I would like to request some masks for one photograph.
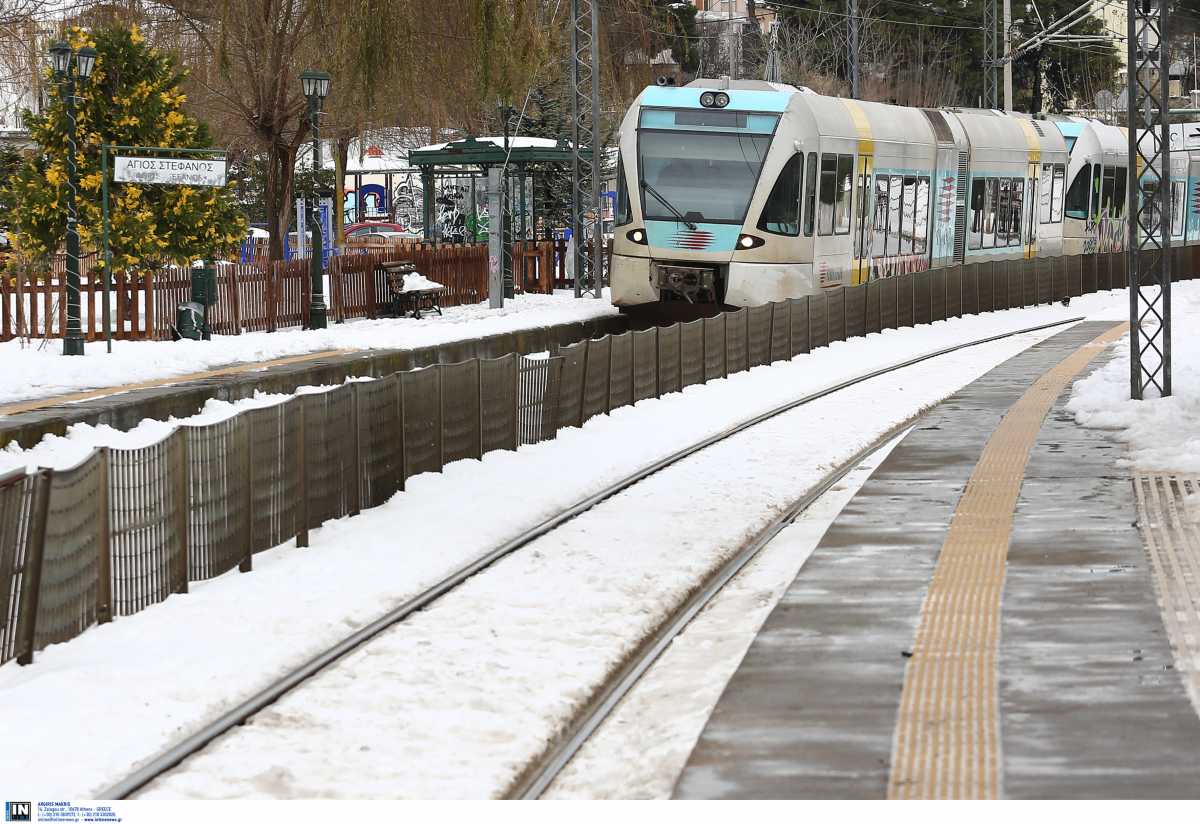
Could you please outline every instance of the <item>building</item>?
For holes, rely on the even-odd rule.
[[[727,19],[750,21],[755,21],[764,32],[776,17],[774,12],[765,8],[754,0],[690,0],[691,4],[696,7],[699,13],[696,19],[716,19],[721,16]]]

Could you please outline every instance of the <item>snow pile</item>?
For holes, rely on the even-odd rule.
[[[83,423],[71,425],[63,436],[48,434],[32,448],[23,449],[14,441],[0,449],[0,475],[18,469],[33,471],[39,467],[66,469],[74,466],[87,458],[93,449],[102,446],[125,449],[141,448],[161,441],[180,425],[201,425],[219,422],[248,409],[272,406],[293,397],[285,394],[256,392],[253,397],[230,401],[208,399],[198,414],[179,419],[170,417],[164,421],[145,419],[129,431],[122,431],[107,425],[94,425]],[[297,394],[327,391],[333,386],[298,387]]]
[[[1121,464],[1145,471],[1200,473],[1200,338],[1193,331],[1200,322],[1200,283],[1193,281],[1173,285],[1172,397],[1140,401],[1130,399],[1130,362],[1128,337],[1116,344],[1114,357],[1106,364],[1076,383],[1067,409],[1074,414],[1077,422],[1087,427],[1112,430],[1128,445],[1128,456]]]
[[[441,290],[445,288],[443,284],[431,280],[416,272],[404,275],[403,287],[402,291],[404,292]]]
[[[602,299],[577,300],[564,293],[553,295],[526,294],[507,301],[503,310],[489,310],[486,303],[442,309],[444,314],[419,320],[393,318],[332,323],[324,330],[293,329],[228,336],[214,335],[212,341],[113,341],[113,353],[106,355],[104,341],[86,344],[86,357],[62,357],[60,341],[25,345],[19,340],[0,343],[0,404],[84,390],[169,378],[235,364],[252,363],[322,351],[417,348],[471,338],[597,318],[617,314],[606,293]]]

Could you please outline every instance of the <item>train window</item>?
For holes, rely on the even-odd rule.
[[[1024,180],[1020,178],[1013,178],[1010,185],[1010,218],[1008,231],[1009,245],[1014,246],[1020,246],[1022,239],[1021,231],[1024,200]]]
[[[854,157],[850,155],[837,155],[837,181],[836,192],[837,198],[834,216],[834,234],[848,234],[850,229],[853,185],[853,173]]]
[[[872,221],[872,230],[869,251],[877,256],[885,256],[887,252],[887,231],[889,208],[889,185],[891,178],[886,175],[878,175],[875,180],[875,188]]]
[[[1065,185],[1065,164],[1055,164],[1054,168],[1051,201],[1051,222],[1056,223],[1061,222],[1063,215],[1063,196]]]
[[[1038,221],[1043,224],[1052,223],[1052,194],[1053,190],[1052,183],[1054,168],[1054,164],[1042,164],[1038,188]]]
[[[1101,205],[1101,191],[1102,167],[1098,164],[1093,167],[1092,182],[1090,192],[1090,213],[1091,219],[1094,223],[1099,220]]]
[[[1001,247],[1009,245],[1009,232],[1011,217],[1011,180],[1007,178],[1002,178],[997,180],[998,192],[996,211],[997,217],[994,234],[994,246]]]
[[[1109,216],[1113,214],[1113,204],[1115,189],[1115,169],[1110,167],[1104,169],[1103,173],[1101,193],[1101,203],[1100,208],[1102,216]]]
[[[1120,218],[1125,215],[1127,207],[1127,169],[1122,169],[1117,172],[1115,183],[1115,189],[1113,199],[1113,204],[1112,217]]]
[[[927,249],[928,222],[930,194],[930,177],[923,176],[918,178],[916,188],[916,205],[913,236],[913,253],[918,254],[924,254]]]
[[[987,181],[982,179],[976,179],[972,181],[970,209],[971,207],[971,219],[969,228],[968,249],[982,249],[982,240],[985,193],[987,186]]]
[[[854,234],[854,258],[870,257],[871,229],[871,217],[869,213],[872,175],[864,170],[858,174],[858,206]]]
[[[903,214],[902,210],[903,190],[903,176],[891,176],[888,203],[887,238],[886,243],[886,254],[890,256],[900,254],[900,241],[902,233]]]
[[[829,154],[824,154],[821,158],[820,189],[820,201],[818,209],[818,231],[820,235],[833,235],[834,215],[837,191],[837,155]]]
[[[1185,181],[1171,180],[1171,213],[1172,217],[1171,236],[1182,236],[1184,231]]]
[[[628,187],[625,176],[622,157],[618,154],[617,181],[617,190],[615,216],[615,225],[620,226],[632,222],[632,217]]]
[[[817,170],[818,153],[814,152],[808,155],[806,175],[807,185],[805,191],[805,197],[806,205],[804,211],[804,234],[809,237],[813,235],[816,206]]]
[[[903,184],[902,221],[899,243],[900,254],[912,254],[915,231],[916,202],[917,198],[917,178],[913,176],[902,177]]]
[[[800,198],[804,155],[795,153],[784,166],[764,206],[758,225],[759,229],[771,233],[789,236],[798,236],[800,229]]]
[[[1065,215],[1070,218],[1080,220],[1086,220],[1088,216],[1088,195],[1092,172],[1092,164],[1086,162],[1077,173],[1066,195],[1065,210]]]
[[[988,178],[985,190],[983,232],[982,244],[984,248],[993,248],[996,244],[996,221],[999,196],[999,180],[995,178]]]

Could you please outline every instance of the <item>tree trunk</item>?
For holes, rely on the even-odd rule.
[[[349,149],[353,136],[346,134],[342,134],[337,137],[335,155],[335,180],[334,184],[335,198],[335,222],[336,230],[335,243],[340,251],[344,243],[345,212],[344,184],[348,160]],[[359,198],[357,190],[354,197]],[[389,201],[391,196],[389,192]]]
[[[276,141],[271,144],[268,154],[266,182],[264,196],[268,227],[270,233],[269,256],[271,261],[284,260],[284,241],[292,220],[295,167],[297,149],[296,145],[289,145]]]

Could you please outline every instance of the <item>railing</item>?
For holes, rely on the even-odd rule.
[[[973,264],[904,275],[698,320],[579,342],[559,349],[553,357],[480,359],[414,370],[292,398],[275,406],[248,410],[216,424],[180,426],[159,443],[137,449],[99,448],[74,468],[0,476],[0,661],[31,662],[34,651],[74,637],[93,625],[135,612],[234,567],[250,572],[254,554],[290,540],[307,547],[311,527],[384,503],[415,474],[440,470],[447,463],[553,438],[560,427],[579,426],[598,414],[761,365],[788,359],[842,339],[992,310],[1042,304],[1126,284],[1124,253]],[[1177,281],[1194,276],[1181,249],[1173,267]]]

